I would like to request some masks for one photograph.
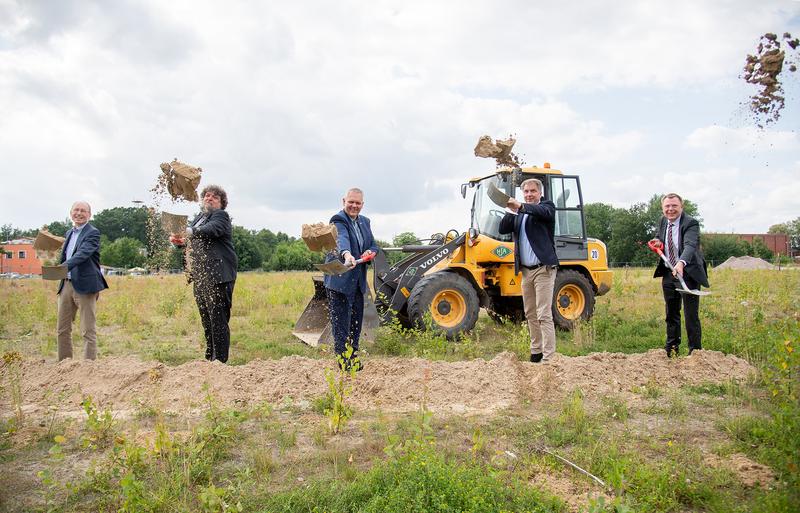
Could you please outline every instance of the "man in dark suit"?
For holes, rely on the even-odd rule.
[[[100,231],[88,222],[91,218],[91,207],[87,202],[80,201],[73,203],[70,214],[74,226],[66,233],[60,259],[61,265],[67,268],[67,278],[61,281],[58,290],[58,316],[57,325],[58,361],[72,357],[72,324],[79,309],[80,311],[80,326],[84,344],[84,358],[95,360],[97,353],[96,322],[96,304],[100,291],[109,288],[100,268]]]
[[[218,360],[224,363],[229,359],[230,333],[229,324],[233,293],[237,275],[238,259],[232,243],[232,225],[230,217],[225,210],[228,203],[227,193],[220,187],[215,185],[208,185],[201,192],[202,211],[192,222],[187,230],[188,244],[186,258],[189,271],[189,278],[193,283],[194,294],[199,311],[206,341],[205,359],[210,360]],[[184,238],[179,234],[172,234],[170,239],[174,244],[184,245]]]
[[[522,286],[523,303],[531,340],[530,347],[530,361],[536,363],[549,361],[556,351],[556,339],[552,311],[553,292],[558,262],[554,245],[555,215],[555,204],[549,200],[542,200],[543,184],[539,179],[531,178],[520,183],[525,203],[521,203],[513,197],[508,200],[508,207],[513,213],[507,213],[500,222],[499,231],[504,234],[511,233],[514,244],[515,272],[522,273]]]
[[[342,200],[343,208],[329,220],[337,227],[337,255],[329,255],[326,262],[339,257],[344,264],[355,268],[340,275],[326,275],[324,281],[328,298],[328,303],[334,341],[334,349],[340,366],[346,370],[353,368],[360,371],[364,366],[357,356],[362,325],[364,305],[364,295],[367,289],[367,276],[365,264],[356,265],[354,261],[378,251],[371,229],[370,220],[359,214],[363,207],[363,192],[357,188],[350,188]],[[347,358],[346,348],[349,343],[354,352]]]
[[[699,317],[699,295],[680,293],[676,290],[682,288],[677,276],[682,276],[688,288],[699,289],[700,285],[708,287],[707,266],[700,248],[700,231],[698,221],[683,212],[683,200],[678,194],[670,193],[662,197],[662,208],[663,216],[659,224],[658,239],[664,244],[664,254],[676,270],[674,275],[660,258],[653,277],[661,277],[666,316],[666,337],[665,350],[668,357],[678,355],[681,338],[681,303],[683,303],[690,355],[694,349],[701,349],[701,325]]]

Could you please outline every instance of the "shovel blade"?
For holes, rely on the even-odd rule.
[[[679,293],[690,294],[700,296],[706,296],[711,294],[711,292],[706,291],[702,291],[695,289],[682,289],[678,288],[676,289]]]
[[[316,268],[326,274],[331,275],[339,275],[344,273],[352,269],[352,267],[345,266],[343,263],[337,260],[330,261],[332,262],[321,264],[315,264]]]

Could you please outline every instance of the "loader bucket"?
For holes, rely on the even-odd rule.
[[[315,347],[321,344],[333,345],[333,339],[329,317],[326,293],[322,276],[313,276],[314,294],[301,315],[296,322],[294,330],[292,334],[306,344]],[[379,325],[379,317],[369,289],[364,298],[364,316],[360,341],[374,341],[376,329]]]

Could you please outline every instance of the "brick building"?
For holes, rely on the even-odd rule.
[[[2,250],[0,256],[0,273],[7,273],[30,274],[41,275],[42,271],[42,266],[41,261],[37,258],[36,253],[33,247],[33,239],[17,239],[12,241],[1,242]]]
[[[738,238],[752,244],[755,239],[761,239],[764,244],[776,255],[781,254],[779,255],[791,256],[791,248],[789,244],[790,240],[788,234],[733,234]]]

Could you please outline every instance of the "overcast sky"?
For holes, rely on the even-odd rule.
[[[87,199],[95,212],[139,200],[150,203],[160,163],[175,158],[204,169],[202,184],[217,183],[228,190],[233,223],[254,229],[267,228],[299,237],[301,224],[328,220],[340,207],[344,189],[355,185],[365,190],[365,210],[378,237],[387,240],[406,230],[421,236],[468,227],[471,196],[462,200],[458,186],[470,177],[491,173],[494,161],[474,157],[473,149],[480,135],[517,136],[516,152],[530,165],[551,162],[553,167],[582,177],[584,200],[626,207],[664,192],[675,191],[698,204],[705,231],[756,233],[800,216],[800,72],[790,76],[783,119],[761,131],[742,106],[756,90],[739,79],[745,59],[765,32],[800,34],[800,0],[542,2],[533,0],[480,2],[395,0],[274,2],[0,0],[0,223],[26,229],[66,218],[72,200]],[[178,213],[194,212],[197,204],[164,204],[161,208]]]

